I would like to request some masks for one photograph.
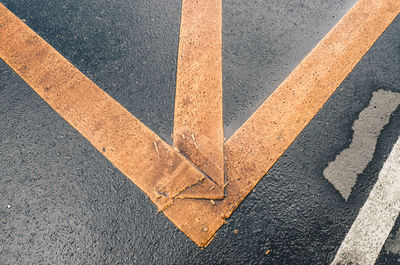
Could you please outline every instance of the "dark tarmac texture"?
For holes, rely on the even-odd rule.
[[[156,208],[147,197],[59,116],[1,60],[0,69],[0,264],[329,264],[367,197],[378,176],[380,170],[399,134],[400,110],[394,112],[378,139],[373,159],[359,177],[347,203],[322,174],[328,163],[350,144],[353,133],[351,127],[361,111],[367,107],[373,92],[382,89],[400,92],[400,20],[399,16],[379,39],[292,145],[219,231],[215,239],[205,250],[201,250],[161,214],[156,215]],[[79,69],[169,143],[173,120],[173,104],[180,17],[180,1],[23,1],[10,0],[2,2],[59,51]],[[237,1],[224,2],[224,99],[227,134],[233,132],[288,74],[349,8],[354,1],[320,1],[287,4],[276,1],[269,3],[257,0],[251,4]],[[399,256],[384,250],[376,264],[394,264]],[[394,238],[398,221],[390,236]]]

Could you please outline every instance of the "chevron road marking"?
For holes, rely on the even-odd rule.
[[[188,161],[108,95],[80,72],[54,49],[0,3],[0,57],[38,93],[48,104],[85,137],[111,162],[149,196],[159,209],[163,209],[172,202],[173,197],[178,195],[187,188],[202,182],[210,187],[216,185],[209,180]]]
[[[360,0],[336,25],[250,118],[225,144],[225,198],[211,203],[207,200],[197,199],[185,199],[185,192],[202,182],[212,188],[214,183],[194,167],[181,155],[175,151],[75,68],[71,64],[4,7],[0,4],[0,57],[14,69],[44,100],[85,137],[118,168],[147,194],[159,209],[165,209],[164,214],[195,243],[202,247],[207,246],[214,237],[215,233],[301,132],[382,33],[400,12],[400,0]]]
[[[400,0],[360,0],[354,6],[322,40],[249,119],[225,144],[225,170],[227,185],[225,189],[226,196],[224,200],[218,201],[213,205],[203,200],[178,200],[164,212],[171,221],[199,246],[207,246],[214,237],[216,232],[267,172],[280,157],[314,116],[383,32],[400,12]]]

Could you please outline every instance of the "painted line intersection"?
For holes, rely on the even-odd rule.
[[[398,13],[399,5],[393,1],[360,1],[310,54],[266,102],[234,136],[225,143],[225,172],[227,176],[226,197],[223,201],[217,201],[215,206],[208,201],[187,199],[174,199],[174,205],[166,209],[165,214],[183,231],[200,246],[206,245],[224,221],[233,211],[275,162],[311,119],[387,26]],[[198,177],[182,183],[177,172],[177,177],[180,187],[172,185],[154,193],[151,184],[146,188],[138,183],[141,179],[132,180],[157,204],[157,198],[168,191],[167,195],[180,196],[182,191],[205,178],[202,174],[185,166],[183,170],[187,170]],[[170,156],[178,156],[181,161],[187,161],[171,152],[169,147],[150,137],[146,149],[142,152],[153,155],[152,161],[158,161],[159,157],[164,158],[164,151]],[[22,73],[24,64],[16,65],[21,67],[14,67],[18,62],[13,61],[5,49],[9,44],[3,39],[1,45],[1,57],[34,88],[40,82],[48,82],[48,80],[30,80]],[[124,156],[115,156],[109,152],[114,150],[111,142],[111,147],[104,145],[105,138],[113,136],[100,134],[95,136],[97,141],[89,141],[121,170],[125,166],[112,161]],[[49,102],[50,98],[46,91],[46,87],[42,87],[42,96],[53,108],[57,108]],[[162,209],[172,201],[167,201],[156,206]],[[76,128],[89,139],[92,135],[82,133],[83,128]],[[80,120],[74,125],[67,119],[75,128],[81,125]],[[104,105],[109,104],[112,100],[103,95],[107,100]],[[340,63],[340,68],[332,63],[337,61]],[[131,115],[121,110],[122,115]],[[133,179],[140,173],[134,172]],[[70,111],[65,106],[62,110]],[[18,32],[14,31],[14,35],[18,36]],[[164,184],[172,183],[168,180]],[[78,80],[83,83],[83,78]],[[152,133],[142,129],[146,133]],[[8,13],[5,9],[3,14]]]

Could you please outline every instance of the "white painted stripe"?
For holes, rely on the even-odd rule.
[[[379,175],[378,180],[352,226],[341,245],[332,263],[330,264],[361,264],[363,265],[374,264],[398,216],[400,208],[400,137],[393,148]]]

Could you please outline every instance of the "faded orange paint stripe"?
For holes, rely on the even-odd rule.
[[[200,185],[186,191],[183,195],[187,197],[198,198],[209,198],[211,194],[218,194],[222,200],[224,193],[224,158],[223,149],[224,141],[222,109],[222,0],[204,0],[200,1],[182,0],[182,7],[181,24],[178,57],[177,78],[175,105],[174,130],[173,134],[174,144],[182,153],[211,178],[215,181],[216,185],[211,189],[206,185]]]
[[[113,99],[86,77],[54,49],[14,15],[4,6],[0,4],[0,57],[36,91],[47,103],[88,140],[98,150],[124,174],[146,193],[159,209],[164,208],[171,203],[173,197],[178,195],[187,188],[202,182],[211,182],[188,161],[160,138]]]
[[[203,200],[176,200],[174,204],[165,211],[166,216],[191,239],[199,246],[206,246],[213,238],[216,232],[225,221],[279,158],[314,116],[378,38],[400,12],[400,0],[360,0],[323,39],[276,90],[235,134],[225,144],[226,163],[225,168],[228,184],[225,190],[227,196],[224,200],[215,202],[215,205]]]

